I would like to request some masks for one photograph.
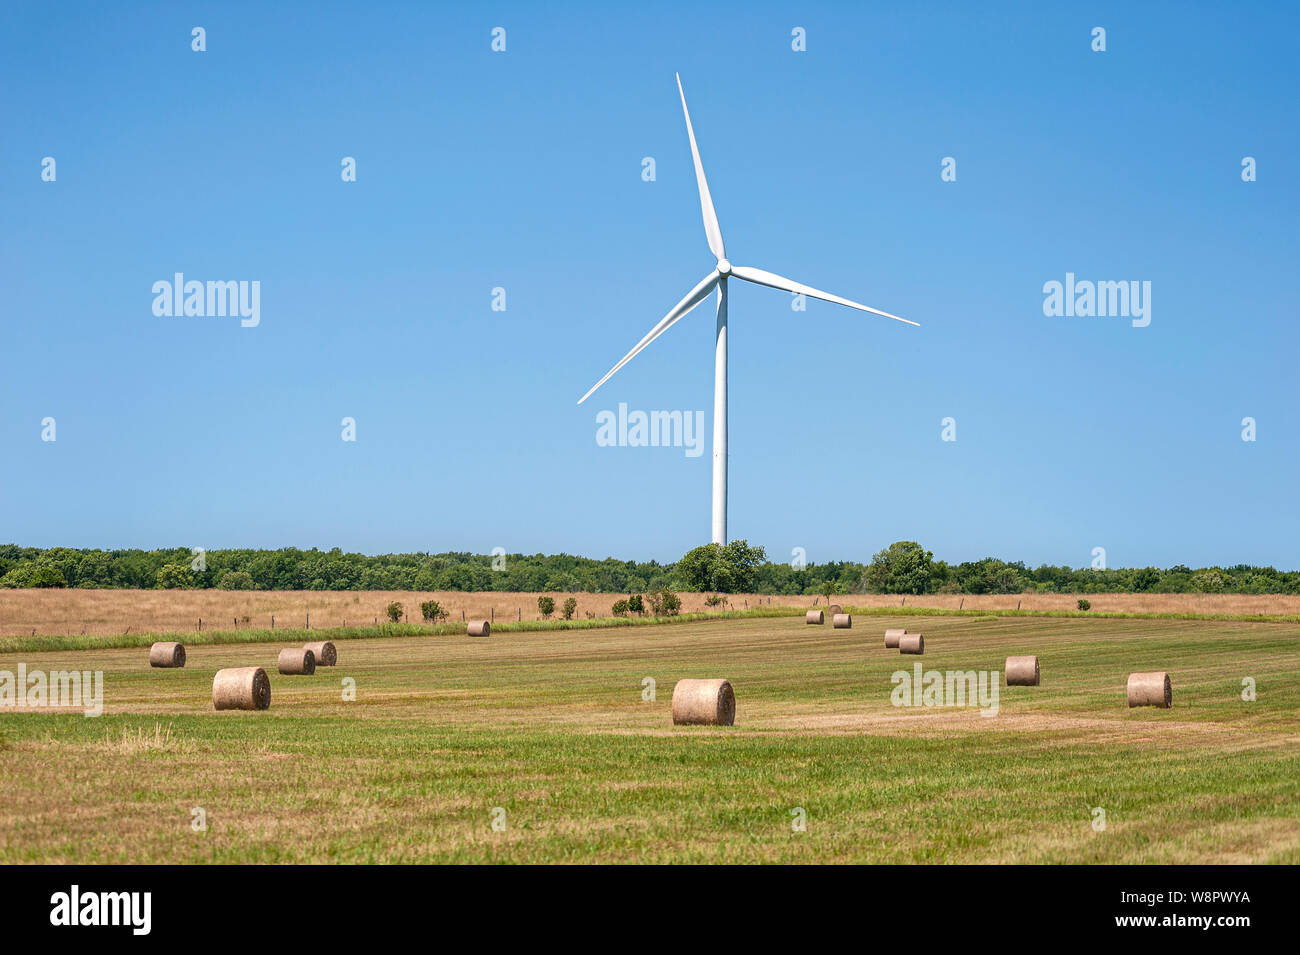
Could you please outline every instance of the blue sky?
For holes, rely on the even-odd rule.
[[[1298,568],[1296,383],[1299,153],[1295,10],[1196,5],[680,4],[620,5],[240,4],[7,5],[0,15],[0,280],[0,540],[38,546],[336,546],[367,552],[493,549],[671,560],[709,538],[710,452],[688,458],[680,448],[598,447],[595,416],[601,409],[702,410],[711,429],[713,313],[705,304],[664,335],[579,408],[575,401],[711,268],[673,73],[680,69],[731,261],[758,266],[919,321],[918,329],[813,300],[796,313],[787,293],[731,282],[730,536],[766,545],[773,559],[863,559],[895,539],[916,539],[950,562],[987,556],[1085,566],[1100,545],[1110,566],[1257,563]],[[152,285],[178,272],[190,279],[260,281],[261,320],[154,316]],[[1044,282],[1078,279],[1151,281],[1151,321],[1043,316]],[[1241,181],[1242,157],[1256,157],[1258,181]],[[356,157],[357,182],[340,180],[343,156]],[[1093,26],[1106,28],[1106,53],[1091,51]],[[506,28],[506,52],[489,49],[494,26]],[[945,156],[957,159],[957,181],[940,181]],[[192,27],[206,29],[206,52],[191,51]],[[57,181],[41,181],[43,157],[56,158]],[[956,442],[941,441],[942,418],[956,419]],[[1245,416],[1257,419],[1257,441],[1240,439]],[[57,441],[41,441],[43,418],[55,417]],[[791,50],[793,27],[806,29],[807,51]],[[506,289],[506,311],[492,311],[492,288]],[[656,158],[656,181],[641,179],[644,156]],[[340,440],[350,415],[358,440]]]

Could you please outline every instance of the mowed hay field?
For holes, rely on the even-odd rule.
[[[0,710],[0,862],[1128,862],[1300,862],[1300,625],[1284,622],[991,617],[857,617],[850,631],[804,625],[802,618],[708,620],[649,627],[340,641],[338,666],[309,677],[280,676],[274,669],[277,650],[307,634],[286,634],[286,643],[194,646],[184,670],[150,670],[146,648],[0,654],[0,669],[103,669],[105,714]],[[895,669],[997,669],[1010,654],[1039,654],[1042,686],[1000,688],[998,715],[984,718],[977,708],[896,708],[889,702]],[[673,727],[670,714],[672,687],[680,677],[730,678],[738,701],[735,727]],[[210,683],[218,667],[265,665],[274,691],[266,712],[213,712]],[[1170,670],[1175,702],[1172,710],[1127,709],[1124,684],[1130,671]],[[925,632],[926,655],[908,658],[882,647],[888,625]],[[1258,700],[1241,700],[1243,677],[1256,679]],[[656,701],[642,700],[645,677],[656,680]],[[356,702],[342,700],[342,682],[355,679]],[[207,832],[190,827],[197,807],[206,812]],[[806,831],[793,831],[795,808],[806,811]],[[1097,807],[1107,812],[1104,832],[1092,828]]]
[[[454,619],[495,616],[497,621],[538,619],[537,593],[497,592],[132,590],[50,589],[0,589],[0,636],[68,634],[181,633],[196,630],[201,618],[205,629],[269,628],[274,615],[276,627],[303,627],[309,618],[312,628],[362,626],[384,621],[386,608],[393,600],[402,604],[411,623],[420,623],[420,602],[437,599]],[[1094,612],[1300,615],[1300,596],[1215,594],[1117,594],[1086,594]],[[833,597],[834,602],[861,607],[884,608],[899,606],[905,598],[907,607],[955,610],[1075,610],[1079,594],[938,595],[909,596],[856,594]],[[570,595],[577,600],[576,618],[608,617],[618,594],[546,592],[560,605]],[[729,610],[766,606],[795,608],[811,606],[816,597],[785,595],[738,594],[727,596]],[[680,593],[683,613],[710,611],[703,593]]]

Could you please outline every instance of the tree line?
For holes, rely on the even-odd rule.
[[[891,594],[1134,593],[1190,593],[1300,594],[1300,572],[1254,566],[1091,569],[1009,562],[991,557],[953,564],[938,559],[915,542],[901,540],[876,553],[868,564],[848,561],[806,565],[771,562],[763,549],[741,541],[695,548],[674,563],[590,559],[571,555],[432,553],[372,555],[292,548],[195,551],[189,548],[109,550],[0,546],[0,587],[157,588],[213,588],[237,590],[361,590],[587,592],[639,594],[668,589],[724,593],[766,593],[788,595],[887,593]]]

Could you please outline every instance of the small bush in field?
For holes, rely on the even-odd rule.
[[[539,611],[544,619],[549,617],[555,612],[555,602],[553,598],[549,596],[540,596],[537,602]]]
[[[572,619],[576,611],[577,605],[577,600],[573,597],[567,597],[564,602],[562,608],[563,615],[566,620]]]
[[[627,601],[627,607],[628,611],[636,613],[641,616],[645,611],[644,602],[641,594],[635,595],[630,595]]]
[[[1077,608],[1081,611],[1086,611],[1090,610],[1091,605],[1089,600],[1081,598],[1077,600]]]
[[[615,601],[612,608],[612,612],[614,616],[623,617],[627,616],[629,612],[629,601],[625,599],[620,599]]]
[[[665,587],[658,591],[652,592],[649,596],[651,613],[656,617],[677,615],[682,605],[680,598],[676,593]]]
[[[386,613],[391,622],[395,623],[400,621],[404,611],[403,605],[400,602],[394,601],[389,603],[386,609]]]

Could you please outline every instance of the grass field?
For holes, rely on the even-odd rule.
[[[43,635],[118,635],[129,633],[196,632],[200,618],[205,628],[270,628],[273,616],[277,627],[302,627],[309,617],[313,628],[370,625],[385,618],[385,609],[392,600],[402,604],[412,622],[419,622],[419,603],[436,598],[455,619],[494,616],[496,621],[538,619],[537,593],[502,592],[121,590],[47,589],[0,589],[0,636]],[[1220,594],[1113,594],[1086,594],[1094,612],[1300,615],[1300,596]],[[912,596],[854,594],[831,598],[839,603],[881,609],[901,606],[936,609],[1074,611],[1079,594],[920,595]],[[728,608],[738,610],[760,606],[803,608],[819,598],[787,595],[733,594],[728,597]],[[577,600],[576,618],[607,617],[618,594],[550,593],[558,607],[569,595]],[[681,593],[684,613],[707,611],[706,593]]]
[[[103,670],[105,714],[0,710],[0,862],[543,862],[1300,862],[1300,624],[1231,621],[1003,617],[859,617],[852,631],[806,626],[797,618],[710,620],[661,626],[512,633],[481,640],[453,634],[341,641],[338,667],[304,678],[277,675],[274,643],[193,646],[186,670],[150,670],[141,648],[0,654],[0,670]],[[889,702],[895,669],[1001,669],[1006,655],[1039,654],[1043,686],[1001,688],[996,718],[972,708],[897,708]],[[737,690],[736,727],[673,727],[669,700],[677,678],[725,675]],[[274,687],[270,711],[214,713],[210,700],[211,675],[220,666],[267,666]],[[1167,668],[1174,682],[1173,710],[1126,708],[1128,672]],[[893,624],[926,633],[926,655],[905,658],[882,647],[882,630]],[[1241,700],[1244,677],[1257,681],[1257,701]],[[207,832],[192,831],[192,809],[206,811]],[[657,681],[657,701],[642,701],[644,677]],[[356,680],[356,702],[341,699],[344,677]],[[806,832],[791,829],[796,807],[806,811]],[[1105,831],[1093,830],[1095,808],[1106,810]],[[496,808],[504,809],[504,832],[492,828]],[[286,632],[284,646],[307,635]]]

